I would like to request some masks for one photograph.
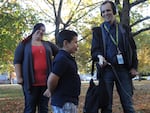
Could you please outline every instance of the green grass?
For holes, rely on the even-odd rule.
[[[20,85],[0,85],[0,98],[22,98],[23,95],[22,90]]]

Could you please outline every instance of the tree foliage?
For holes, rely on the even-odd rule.
[[[149,36],[150,32],[148,31],[144,33],[142,33],[136,37],[136,42],[138,46],[137,45],[138,49],[137,47],[138,53],[139,66],[138,69],[139,67],[139,72],[145,74],[149,74],[150,72],[150,48],[149,50],[150,46],[150,39],[149,38],[150,34]]]
[[[34,14],[31,13],[34,12],[30,9],[26,10],[22,9],[22,8],[20,5],[13,1],[12,2],[8,2],[7,0],[0,2],[0,9],[1,7],[0,14],[0,49],[0,72],[5,71],[9,71],[13,70],[13,61],[14,51],[18,43],[23,37],[23,35],[29,27],[30,26],[34,23],[35,23],[36,19]]]
[[[138,16],[132,15],[130,14],[136,14],[131,11],[133,8],[140,8],[142,9],[144,7],[149,7],[146,5],[150,3],[147,3],[150,1],[146,0],[138,0],[138,1],[136,0],[130,3],[131,0],[123,0],[123,7],[119,14],[120,14],[120,17],[122,21],[121,22],[122,24],[129,25],[129,26],[132,30],[134,26],[138,26],[138,24],[140,24],[144,22],[145,21],[150,19],[150,16],[146,16],[145,18],[142,14],[143,13],[138,13],[137,12]],[[142,27],[138,27],[142,29],[135,29],[137,30],[132,32],[132,33],[134,37],[143,32],[146,31],[150,30],[150,22],[149,24],[145,26],[145,24],[143,28]],[[131,17],[135,18],[134,22],[133,20],[132,22],[131,20],[130,16]],[[135,9],[134,12],[136,11]]]
[[[31,7],[32,4],[35,3],[34,10],[38,12],[38,15],[42,15],[44,21],[50,23],[53,27],[49,28],[52,29],[50,33],[54,33],[55,41],[57,44],[57,35],[60,30],[67,29],[71,29],[77,31],[79,35],[79,49],[75,56],[77,60],[80,72],[88,72],[90,71],[91,63],[90,64],[91,57],[90,52],[92,35],[91,31],[92,27],[97,26],[99,26],[102,21],[102,19],[100,16],[100,10],[99,8],[102,1],[100,0],[99,1],[95,0],[75,0],[77,1],[71,0],[37,0],[39,1],[31,0],[22,0],[25,1],[29,1],[33,3],[27,4],[26,5],[26,6]],[[8,54],[11,54],[11,57],[8,58],[7,62],[12,60],[13,56],[12,54],[15,46],[25,30],[27,30],[28,26],[30,25],[29,22],[35,22],[36,19],[34,19],[35,15],[32,11],[25,9],[27,10],[22,10],[20,6],[17,7],[13,5],[13,7],[9,7],[7,6],[5,10],[1,10],[1,14],[7,16],[4,18],[0,19],[0,23],[6,23],[2,25],[7,25],[8,28],[2,29],[3,33],[2,34],[5,32],[8,35],[1,35],[0,44],[1,43],[3,43],[2,49],[1,47],[2,52],[0,53],[3,56],[1,60],[2,61],[8,57]],[[114,0],[118,8],[118,15],[117,15],[119,18],[121,23],[128,26],[132,29],[132,33],[136,40],[138,42],[137,38],[138,40],[143,34],[145,38],[145,31],[149,31],[150,27],[149,23],[144,22],[150,19],[150,17],[148,16],[144,17],[141,13],[134,10],[133,11],[134,7],[138,8],[147,7],[148,1],[149,0]],[[140,52],[140,48],[139,47],[144,47],[142,46],[138,46],[138,51]],[[2,42],[1,37],[6,37],[8,38],[3,38],[3,42]],[[7,53],[5,57],[2,53]],[[42,7],[43,2],[45,3],[44,7]],[[12,46],[9,48],[8,44]],[[7,11],[7,15],[5,14]],[[148,35],[147,33],[147,37],[149,37]],[[5,45],[7,42],[7,46]],[[15,13],[18,12],[17,14]],[[12,15],[14,16],[9,16]]]
[[[82,22],[83,18],[90,12],[94,10],[94,9],[100,5],[100,2],[92,2],[92,0],[75,0],[77,1],[71,0],[44,0],[45,4],[46,4],[48,9],[41,8],[41,7],[42,6],[38,5],[40,9],[42,9],[41,12],[46,15],[49,20],[50,23],[53,23],[54,27],[55,27],[54,30],[55,37],[57,37],[57,35],[60,30],[67,29],[76,29],[75,27],[77,23]],[[57,38],[55,38],[55,42],[57,43]],[[38,2],[36,2],[36,4],[40,3]],[[33,1],[35,0],[30,0]]]

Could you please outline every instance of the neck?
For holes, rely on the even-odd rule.
[[[41,40],[32,39],[32,45],[42,45],[42,44]]]
[[[37,38],[32,38],[33,43],[34,42],[38,42],[42,40],[38,38]]]

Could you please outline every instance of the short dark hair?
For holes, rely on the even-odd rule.
[[[69,42],[71,42],[72,41],[74,37],[78,36],[76,32],[75,31],[67,30],[61,30],[63,31],[59,32],[57,36],[58,46],[62,48],[63,46],[63,41],[65,40]]]
[[[102,5],[104,5],[108,3],[112,4],[111,5],[112,11],[113,9],[113,14],[116,15],[117,11],[116,10],[116,6],[114,2],[110,1],[106,1],[102,3],[100,8],[101,14],[102,17],[102,13],[101,9]]]

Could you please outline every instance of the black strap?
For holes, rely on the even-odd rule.
[[[125,89],[121,83],[121,82],[116,71],[115,67],[110,64],[109,64],[112,69],[113,72],[116,77],[119,84],[124,92],[127,96],[131,97],[133,96],[129,94]],[[131,83],[132,87],[134,86],[132,85]],[[132,81],[131,80],[131,82],[132,82]],[[133,93],[133,92],[132,91],[132,93]]]
[[[92,66],[91,73],[92,77],[94,74],[94,66],[95,64],[93,60],[92,61]]]
[[[102,36],[102,39],[104,47],[104,56],[107,56],[105,55],[106,53],[105,50],[106,52],[105,39],[105,33],[103,32],[105,32],[103,27],[103,23],[100,27]],[[94,73],[94,69],[95,61],[92,60],[92,65],[91,74],[93,77]]]
[[[106,55],[106,44],[105,40],[106,38],[105,31],[103,25],[103,24],[99,27],[101,28],[102,36],[103,45],[104,53],[104,58]]]

